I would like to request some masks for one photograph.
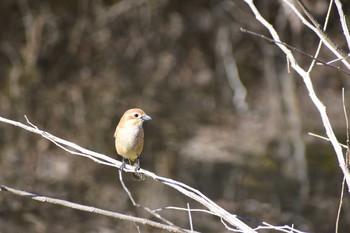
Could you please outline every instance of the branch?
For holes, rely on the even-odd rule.
[[[309,93],[311,99],[318,110],[321,116],[322,121],[328,137],[331,142],[334,149],[336,153],[339,165],[344,175],[348,188],[348,192],[350,192],[350,174],[345,163],[343,154],[342,149],[334,133],[324,105],[317,96],[314,90],[312,80],[311,82],[310,74],[300,67],[292,53],[286,46],[280,43],[275,43],[286,55],[289,61],[292,68],[301,76],[306,87]],[[277,32],[274,28],[260,13],[257,9],[252,0],[244,0],[248,5],[250,7],[256,18],[262,25],[268,29],[270,33],[274,40],[280,42],[279,36]],[[312,25],[295,9],[294,5],[289,2],[285,0],[283,1],[296,13],[303,23],[313,30],[325,44],[337,57],[344,58],[339,52],[336,48],[332,47],[319,31]],[[350,64],[344,59],[341,61],[350,69]]]
[[[307,133],[311,136],[318,138],[319,138],[328,142],[330,142],[329,138],[322,136],[311,132]],[[339,143],[339,144],[341,147],[346,149],[347,147],[348,149],[347,145],[346,145]]]
[[[176,190],[180,192],[186,196],[200,203],[211,211],[213,214],[218,216],[236,228],[244,232],[257,232],[236,217],[237,216],[230,213],[218,205],[203,194],[199,191],[183,183],[167,178],[159,176],[151,172],[141,168],[138,172],[144,174],[144,175],[171,187]],[[37,134],[40,135],[66,151],[72,154],[80,156],[86,157],[98,163],[105,165],[119,168],[121,166],[121,162],[110,157],[84,148],[76,144],[60,138],[53,135],[47,132],[41,130],[27,120],[30,125],[26,125],[19,122],[0,117],[0,122],[2,122],[16,126]],[[134,167],[126,164],[124,171],[129,172],[134,172]]]
[[[123,180],[122,174],[122,170],[119,170],[119,178],[122,186],[124,190],[127,194],[129,198],[133,205],[133,206],[144,209],[147,212],[165,223],[170,226],[175,226],[175,224],[174,224],[168,220],[164,218],[155,211],[141,205],[137,203],[136,202],[128,188],[126,186]]]
[[[318,66],[319,65],[323,65],[341,72],[349,76],[350,76],[350,74],[349,72],[342,69],[338,66],[333,65],[331,64],[335,62],[340,60],[342,59],[335,59],[331,61],[327,62],[324,61],[320,59],[315,56],[311,55],[284,42],[275,40],[265,36],[261,34],[256,33],[252,31],[250,31],[244,28],[239,29],[244,33],[250,34],[251,35],[256,36],[268,41],[268,42],[278,45],[276,44],[280,44],[284,46],[292,51],[297,52],[313,60],[313,61],[317,61]],[[310,68],[307,73],[309,73],[311,72]],[[288,66],[288,72],[289,70],[289,64]],[[289,62],[289,60],[286,61]]]
[[[348,27],[346,21],[344,13],[342,7],[342,2],[341,4],[340,0],[335,0],[335,2],[338,12],[340,19],[341,24],[343,31],[343,33],[345,37],[347,42],[348,48],[350,51],[350,35]]]
[[[325,20],[325,22],[323,27],[323,31],[327,31],[326,30],[330,16],[331,8],[332,10],[333,0],[331,0],[329,4],[328,10],[327,13]],[[323,44],[321,40],[320,40],[316,51],[314,57],[318,57],[319,54],[321,50],[322,44]],[[312,60],[311,64],[307,72],[310,73],[312,70],[315,64],[316,60]]]
[[[185,230],[175,226],[171,226],[160,223],[150,220],[143,218],[136,217],[117,213],[94,207],[78,204],[71,202],[59,199],[43,196],[12,188],[0,184],[0,191],[7,191],[13,194],[32,199],[37,201],[49,203],[53,204],[67,207],[83,211],[102,215],[114,218],[128,221],[145,225],[148,225],[153,227],[158,228],[172,232],[189,232],[191,231]]]
[[[314,26],[307,21],[291,2],[287,0],[283,0],[290,9],[294,11],[294,13],[298,16],[302,23],[312,30],[333,53],[333,54],[337,56],[346,67],[350,70],[350,65],[346,59],[347,58],[347,54],[346,54],[340,49],[338,47],[324,32],[317,22],[311,15],[312,14],[307,14],[308,10],[304,6],[300,0],[297,0],[299,4],[302,8],[305,13],[310,17],[312,21],[316,26]]]

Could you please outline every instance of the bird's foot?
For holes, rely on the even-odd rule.
[[[123,157],[122,162],[122,163],[119,169],[123,171],[126,165],[125,159]]]
[[[135,164],[135,172],[139,170],[140,170],[140,161],[138,157],[137,160]]]
[[[140,170],[140,165],[138,163],[135,167],[134,171],[136,172],[136,171]]]

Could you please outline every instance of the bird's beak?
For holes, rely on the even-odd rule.
[[[152,120],[152,118],[150,116],[146,115],[142,116],[141,118],[143,121]]]

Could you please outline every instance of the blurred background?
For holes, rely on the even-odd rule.
[[[261,39],[241,32],[241,27],[269,36],[268,32],[256,21],[250,10],[241,0],[194,0],[190,1],[158,0],[53,1],[1,0],[0,8],[0,116],[25,123],[24,114],[41,129],[95,151],[116,158],[113,135],[116,126],[123,112],[132,107],[141,107],[153,120],[145,123],[145,148],[141,158],[141,166],[160,175],[183,182],[199,190],[231,213],[247,218],[246,223],[253,227],[264,221],[274,225],[293,224],[296,229],[314,232],[334,232],[341,187],[342,177],[334,151],[329,143],[308,135],[309,132],[325,135],[319,114],[310,99],[301,78],[292,71],[288,73],[286,59],[276,46]],[[83,158],[70,155],[39,136],[1,122],[0,127],[0,183],[15,188],[126,214],[149,217],[145,212],[132,206],[121,186],[115,169],[103,166]],[[138,232],[134,224],[105,217],[33,201],[1,192],[0,199],[0,232]],[[307,53],[314,54],[319,41],[280,1],[255,1],[259,10],[277,29],[282,40]],[[345,144],[346,130],[341,98],[341,87],[349,87],[350,77],[324,66],[316,66],[312,73],[315,90],[325,105],[338,139]],[[134,182],[130,174],[125,174],[124,179],[138,203],[153,209],[172,206],[200,208],[201,206],[171,189],[149,179],[141,182]],[[227,232],[218,218],[199,213],[193,213],[193,229],[204,232]],[[328,33],[340,47],[347,51],[337,13],[333,10],[330,19]],[[187,212],[168,210],[159,213],[181,227],[189,228]],[[312,13],[322,24],[327,11],[328,1],[306,1]],[[340,221],[340,232],[350,231],[350,206],[346,196]],[[311,63],[311,59],[296,52],[297,61],[306,69]],[[319,57],[327,61],[335,57],[323,48]],[[141,232],[163,232],[142,225]],[[345,16],[350,14],[350,4],[344,3]],[[350,93],[346,90],[347,101]]]

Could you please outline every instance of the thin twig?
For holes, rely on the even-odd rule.
[[[347,150],[345,156],[346,156],[345,158],[347,166],[349,165],[350,155],[350,147],[349,130],[349,125],[347,113],[345,102],[345,90],[346,89],[342,88],[342,97],[343,109],[346,125],[346,129],[347,141],[346,139]]]
[[[173,210],[188,211],[188,208],[177,207],[173,206],[168,206],[166,207],[160,208],[153,210],[153,211],[157,212],[165,210]],[[191,209],[191,212],[202,212],[216,216],[220,217],[219,216],[214,213],[208,210],[202,209]]]
[[[331,60],[326,63],[327,64],[331,64],[342,60],[342,58],[337,58],[332,60]],[[346,58],[348,58],[350,55],[350,53],[348,53]],[[318,63],[316,64],[318,65],[322,65],[324,64]]]
[[[25,118],[28,124],[32,126],[34,128],[38,130],[38,127],[36,126],[32,123],[31,123],[26,115],[24,115]]]
[[[263,230],[271,230],[283,232],[288,233],[307,233],[302,231],[301,231],[294,229],[294,228],[293,224],[292,226],[285,225],[281,226],[275,226],[265,222],[262,222],[262,225],[259,226],[255,228],[256,231]],[[234,232],[241,232],[243,231],[239,230],[232,228],[227,225],[223,219],[221,219],[221,221],[227,230]]]
[[[141,233],[140,228],[140,226],[135,223],[134,224],[136,228],[138,233]]]
[[[122,174],[122,170],[120,168],[119,171],[119,179],[122,186],[124,190],[127,194],[133,205],[136,206],[136,203],[131,193],[127,187],[126,186],[123,180]]]
[[[314,137],[322,139],[328,142],[330,142],[330,139],[326,137],[320,135],[310,132],[308,132],[309,135]],[[347,147],[345,144],[339,143],[340,146],[346,149]]]
[[[335,233],[338,233],[339,231],[339,224],[341,211],[343,203],[344,194],[345,188],[345,177],[343,177],[342,186],[340,196],[339,204],[337,214],[335,228]]]
[[[119,169],[119,179],[122,186],[124,190],[127,194],[133,205],[133,206],[144,209],[144,210],[158,219],[162,221],[166,224],[170,226],[175,226],[175,224],[166,219],[154,211],[137,203],[136,202],[131,193],[125,184],[123,180],[122,171],[123,170]]]
[[[187,207],[189,219],[190,227],[192,233],[193,231],[193,227],[192,218],[191,211],[189,203],[187,203]]]
[[[349,142],[349,131],[348,133],[349,126],[347,112],[345,102],[345,90],[346,89],[342,88],[342,102],[344,115],[346,124],[347,134],[347,145]]]
[[[323,31],[327,31],[326,30],[328,23],[333,3],[333,0],[331,0],[329,4],[328,10],[327,13],[325,20],[324,26],[323,27]],[[323,43],[322,44],[322,40],[320,40],[314,56],[314,57],[318,57],[319,54]],[[307,72],[310,73],[312,70],[315,64],[316,60],[313,59]],[[331,63],[326,63],[329,64]]]
[[[291,233],[305,233],[305,232],[297,230],[294,227],[294,225],[290,226],[286,225],[280,226],[275,226],[270,224],[266,222],[263,222],[263,225],[265,226],[260,226],[254,229],[257,229],[255,230],[264,229],[270,229],[277,230],[282,232]]]
[[[279,44],[284,46],[292,51],[297,52],[318,62],[319,63],[336,70],[341,72],[349,76],[350,76],[350,73],[344,70],[337,66],[332,65],[312,55],[307,53],[288,44],[284,42],[275,40],[261,34],[256,33],[252,31],[246,30],[248,29],[241,28],[240,30],[244,33],[246,33],[254,36],[259,37],[270,42],[278,45]],[[288,61],[288,66],[290,61],[287,59]]]

